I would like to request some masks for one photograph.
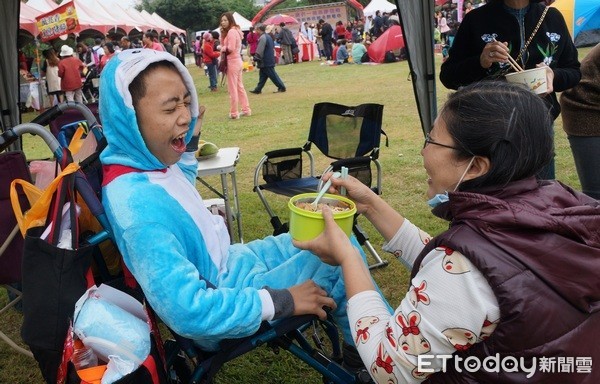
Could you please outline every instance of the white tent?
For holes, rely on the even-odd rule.
[[[244,31],[249,31],[249,29],[252,25],[252,22],[245,18],[240,14],[238,12],[234,12],[233,15],[235,21],[237,25],[239,25],[241,30]],[[218,27],[214,29],[214,31],[218,31],[220,30],[220,26],[218,26]]]
[[[386,12],[390,12],[394,9],[396,9],[396,5],[391,3],[386,0],[372,0],[363,10],[364,16],[374,15],[377,10],[381,11],[381,13]]]
[[[29,0],[28,2],[27,0],[27,5],[36,9],[43,12],[41,13],[44,13],[49,12],[58,7],[58,4],[54,2],[51,0]]]

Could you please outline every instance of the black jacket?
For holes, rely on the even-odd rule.
[[[518,20],[506,11],[502,1],[495,0],[466,14],[457,32],[447,60],[441,65],[440,80],[448,88],[452,89],[485,79],[496,79],[503,76],[509,68],[508,62],[502,65],[495,63],[488,69],[481,68],[480,56],[484,46],[494,38],[502,42],[508,42],[512,58],[517,58],[521,45]],[[544,20],[538,31],[527,49],[526,62],[521,65],[524,69],[535,68],[536,64],[544,62],[554,71],[553,87],[555,91],[545,98],[551,106],[554,119],[559,115],[560,109],[555,92],[560,92],[575,86],[581,78],[580,67],[577,52],[562,15],[556,8],[549,8]],[[538,23],[545,7],[538,3],[531,3],[525,18],[525,41],[527,41]]]

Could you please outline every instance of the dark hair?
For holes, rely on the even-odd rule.
[[[218,40],[220,37],[219,33],[216,31],[211,31],[210,33],[214,40]]]
[[[105,46],[110,54],[111,54],[115,52],[114,45],[112,42],[108,42],[104,44],[104,48]]]
[[[279,25],[281,28],[285,27],[286,23],[285,25],[285,22],[280,22]]]
[[[553,119],[547,106],[543,100],[524,86],[500,81],[484,81],[466,86],[450,95],[440,113],[440,117],[445,123],[449,133],[458,147],[464,149],[457,154],[461,158],[467,159],[474,155],[490,158],[490,169],[485,175],[461,183],[459,190],[468,190],[491,186],[502,186],[510,182],[534,176],[549,163],[554,155],[552,128]]]
[[[136,108],[139,101],[146,95],[147,89],[145,79],[155,70],[159,68],[164,68],[172,70],[179,74],[179,72],[173,63],[168,61],[160,61],[149,64],[143,71],[138,74],[130,84],[128,88],[132,98],[132,105]]]
[[[53,67],[59,66],[58,65],[60,61],[60,60],[54,48],[50,48],[42,52],[44,56],[47,60],[49,65]]]

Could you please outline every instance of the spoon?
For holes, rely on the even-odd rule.
[[[323,186],[319,192],[315,199],[311,204],[316,209],[319,201],[322,197],[327,191],[331,185],[332,183],[332,179],[341,177],[341,173],[339,172],[334,172],[328,180]]]

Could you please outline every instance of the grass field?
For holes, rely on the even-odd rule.
[[[317,61],[276,67],[287,88],[287,93],[271,93],[277,89],[269,82],[261,95],[249,95],[253,116],[237,120],[228,120],[229,105],[227,92],[223,88],[211,94],[208,88],[208,78],[196,67],[188,67],[196,82],[200,101],[207,109],[201,138],[216,143],[219,147],[236,146],[241,148],[241,157],[236,170],[245,242],[271,234],[268,215],[252,189],[254,168],[265,151],[302,145],[307,137],[313,103],[327,101],[350,105],[365,103],[380,103],[384,105],[383,127],[389,138],[389,147],[383,147],[380,158],[383,169],[383,197],[413,222],[433,235],[447,228],[447,224],[433,217],[425,202],[426,178],[420,154],[423,140],[407,62],[374,66],[346,65],[335,67],[323,66]],[[217,383],[320,383],[320,377],[301,362],[282,353],[277,355],[265,348],[255,351],[227,364],[217,377]],[[0,341],[0,383],[18,383],[29,384],[42,382],[35,361],[17,354]],[[386,253],[383,258],[392,262],[387,267],[373,272],[373,276],[392,305],[397,306],[407,288],[408,271]],[[556,122],[556,160],[557,178],[576,188],[580,187],[560,117]],[[0,316],[0,329],[18,339],[21,316],[12,310]],[[24,148],[29,159],[49,157],[49,151],[36,137],[25,137]],[[253,89],[258,79],[258,71],[244,73],[244,82],[247,90]],[[269,200],[277,211],[285,216],[285,199],[269,195]],[[363,223],[378,251],[382,240],[367,223]],[[447,90],[438,83],[438,106],[445,100]],[[214,197],[204,187],[199,186],[200,193],[206,198]],[[322,169],[329,163],[321,156],[318,169]],[[0,293],[0,304],[7,300],[3,289]],[[581,49],[580,59],[590,50]],[[441,56],[437,55],[436,62],[439,70]],[[25,115],[24,120],[30,120],[33,116]],[[208,181],[218,183],[218,179]]]

